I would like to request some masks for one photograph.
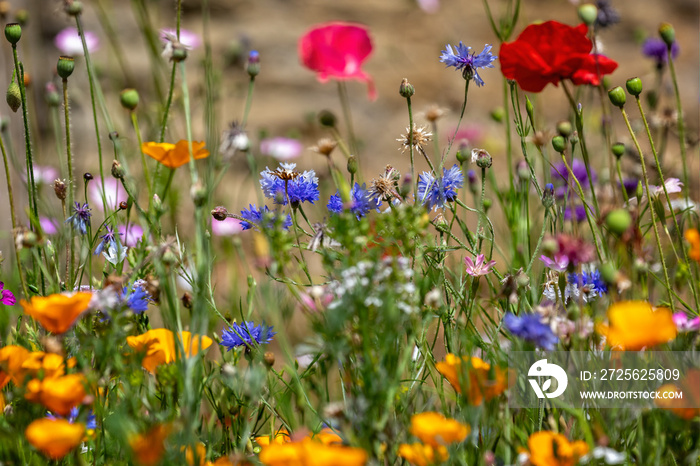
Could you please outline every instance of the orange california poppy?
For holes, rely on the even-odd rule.
[[[71,423],[64,419],[55,419],[44,418],[33,421],[25,431],[25,436],[31,445],[32,445],[48,457],[57,460],[62,458],[82,442],[85,434],[85,426],[80,423]]]
[[[572,466],[576,465],[581,457],[588,453],[589,447],[585,442],[579,441],[569,442],[567,438],[561,434],[549,431],[540,431],[532,434],[528,440],[528,446],[530,453],[529,461],[534,466]]]
[[[145,351],[146,354],[142,361],[143,367],[154,374],[157,366],[161,364],[167,364],[176,360],[177,349],[173,334],[170,330],[161,328],[150,330],[141,335],[127,337],[127,344],[136,350],[141,352]],[[188,357],[197,354],[200,349],[199,341],[202,340],[201,349],[207,349],[213,342],[209,337],[204,336],[192,338],[192,333],[184,331],[182,334],[182,342],[185,352]]]
[[[440,446],[435,448],[430,445],[419,443],[414,443],[412,444],[402,444],[399,446],[398,455],[403,458],[411,464],[417,466],[429,466],[443,462],[447,460],[449,456],[446,446]]]
[[[367,454],[363,449],[333,444],[327,445],[307,437],[298,442],[280,443],[273,443],[263,448],[259,456],[260,461],[265,465],[272,466],[286,466],[290,465],[301,466],[362,466],[366,464]]]
[[[685,239],[689,242],[691,247],[689,253],[689,257],[696,261],[700,262],[700,233],[696,228],[692,228],[685,231],[684,235]]]
[[[463,384],[467,390],[467,398],[472,405],[480,405],[484,399],[488,401],[498,396],[508,388],[508,373],[496,366],[492,372],[490,365],[477,357],[470,357],[471,366],[468,371],[468,377],[464,377],[464,384],[460,383],[460,379],[462,368],[462,360],[467,361],[466,357],[461,358],[451,353],[446,355],[445,360],[440,362],[436,363],[436,367],[441,374],[448,380],[458,393],[462,393]]]
[[[141,145],[142,152],[169,168],[174,169],[188,163],[190,159],[189,145],[187,140],[179,140],[176,144],[166,143],[146,142]],[[205,158],[210,155],[209,151],[204,148],[205,142],[192,141],[192,151],[195,160]]]
[[[171,432],[172,428],[170,424],[158,424],[145,433],[131,435],[128,440],[129,445],[132,450],[134,459],[136,463],[142,466],[154,466],[159,463],[165,451],[165,440]]]
[[[654,309],[650,303],[643,301],[624,301],[612,305],[607,312],[609,325],[601,324],[597,325],[597,332],[607,338],[608,345],[613,348],[621,348],[628,351],[638,351],[645,347],[650,347],[669,342],[675,338],[677,333],[677,328],[673,320],[672,312],[666,308],[660,308]]]
[[[14,385],[21,386],[28,376],[35,378],[42,374],[44,378],[58,377],[65,374],[65,360],[63,356],[53,353],[46,353],[42,351],[35,351],[28,354],[17,371],[12,374]],[[69,368],[75,367],[76,363],[76,359],[72,356],[67,362]]]
[[[435,412],[426,412],[414,415],[411,417],[411,427],[410,432],[424,443],[435,448],[464,440],[470,432],[470,427],[456,420],[445,418],[442,414]]]
[[[80,404],[86,396],[85,387],[85,377],[81,374],[72,374],[59,377],[47,378],[42,380],[36,379],[31,380],[27,385],[27,390],[25,394],[26,399],[33,402],[38,402],[54,413],[63,416],[69,415],[72,408]]]
[[[88,309],[92,295],[90,292],[79,292],[70,294],[55,294],[45,297],[32,297],[30,303],[22,299],[21,304],[24,309],[25,314],[29,315],[39,322],[46,330],[56,334],[61,334],[67,331],[74,323],[79,316]]]
[[[14,345],[9,345],[0,349],[0,389],[2,388],[12,379],[16,385],[21,385],[21,379],[18,384],[17,376],[20,372],[22,365],[30,353],[30,351],[22,347]]]

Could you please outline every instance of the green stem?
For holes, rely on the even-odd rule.
[[[348,138],[352,155],[354,155],[358,160],[358,166],[359,162],[357,143],[353,125],[352,118],[347,89],[344,81],[338,81],[338,90],[339,96],[348,134]]]
[[[142,164],[146,185],[149,191],[149,210],[152,199],[152,195],[156,187],[152,184],[145,155],[142,149],[142,139],[137,117],[136,112],[132,110],[131,115],[132,124],[134,128],[137,138],[138,145],[141,156]],[[152,181],[155,182],[155,179]]]
[[[3,159],[6,176],[6,181],[8,192],[8,201],[9,199],[12,227],[14,231],[17,227],[13,191],[7,156],[2,136],[0,136],[0,149],[2,152]],[[19,250],[15,244],[15,255],[22,288],[25,298],[29,298],[28,290],[26,285],[19,254]]]
[[[687,164],[687,159],[685,133],[685,126],[681,100],[675,68],[671,51],[672,43],[667,46],[667,55],[669,68],[674,90],[678,117],[677,120],[678,135],[682,161],[683,165],[684,183],[687,188],[685,194],[686,202],[689,198],[690,185],[689,182],[689,176]]]
[[[173,62],[170,81],[168,96],[165,107],[162,120],[159,141],[160,143],[164,142],[165,138],[165,134],[169,113],[173,98],[174,87],[175,83],[176,76],[177,62]]]
[[[413,143],[414,137],[414,133],[413,126],[414,128],[411,100],[410,96],[406,97],[409,119],[409,127],[408,131],[409,145],[410,162],[411,176],[411,182],[413,187],[414,199],[417,199],[417,184],[415,176],[414,157],[414,147]]]
[[[255,80],[255,76],[250,76],[248,87],[244,112],[242,120],[242,127],[245,128],[246,126],[250,110],[252,106],[252,100]]]
[[[525,274],[527,276],[529,276],[543,239],[545,235],[548,222],[550,214],[550,209],[546,207],[545,214],[543,223],[542,228],[538,241],[534,250],[530,261],[526,269]]]
[[[444,165],[444,161],[449,153],[453,144],[455,140],[460,126],[464,115],[467,103],[468,97],[468,91],[469,87],[470,79],[465,79],[465,83],[464,98],[461,109],[459,118],[455,130],[451,139],[449,140],[447,149],[443,155],[441,161],[440,166]]]
[[[63,93],[64,115],[66,146],[66,151],[68,174],[68,185],[67,202],[69,209],[73,207],[74,193],[74,181],[73,168],[72,164],[73,160],[71,140],[69,103],[68,94],[68,83],[67,78],[63,78]],[[73,229],[72,224],[69,227],[69,237],[66,244],[67,252],[67,258],[70,257],[70,273],[72,274],[75,265]],[[71,275],[69,283],[73,284],[73,278]],[[104,184],[102,184],[102,191],[104,191]]]

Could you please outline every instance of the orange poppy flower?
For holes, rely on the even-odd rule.
[[[301,466],[362,466],[366,464],[367,454],[363,449],[333,444],[327,445],[307,437],[298,442],[281,443],[273,443],[263,448],[259,456],[260,461],[264,464],[270,466],[286,466],[290,465]]]
[[[272,437],[267,435],[263,436],[256,436],[255,439],[256,443],[262,447],[270,445],[272,443],[281,444],[288,443],[291,441],[289,433],[286,428],[282,428]]]
[[[127,344],[137,351],[145,351],[146,354],[142,361],[143,367],[154,374],[157,366],[161,364],[167,364],[176,360],[177,350],[173,332],[163,328],[150,330],[143,334],[138,336],[127,337]],[[207,349],[213,342],[208,336],[197,336],[193,339],[191,333],[186,331],[182,333],[182,342],[185,352],[188,357],[199,353],[201,339],[201,349]]]
[[[471,357],[470,361],[471,365],[465,383],[468,381],[467,388],[468,389],[467,398],[472,405],[480,405],[484,399],[488,401],[498,396],[508,388],[508,373],[497,367],[492,372],[489,364],[477,357]],[[461,358],[453,354],[447,354],[444,361],[436,363],[436,367],[441,374],[448,380],[458,393],[462,393],[462,385],[460,381],[462,366],[462,360],[467,361],[466,357]]]
[[[22,365],[29,355],[30,351],[22,347],[14,345],[9,345],[0,349],[0,389],[2,388],[12,379],[15,385],[20,385],[21,381],[18,382],[17,374],[19,374]]]
[[[659,394],[655,400],[655,404],[659,407],[670,411],[683,419],[688,420],[692,419],[700,414],[700,382],[700,370],[692,368],[678,384],[666,384],[660,387],[657,391]],[[669,393],[673,392],[675,393],[682,392],[683,398],[662,397],[664,392]]]
[[[438,412],[425,412],[419,414],[413,415],[411,419],[411,427],[410,432],[424,443],[436,448],[453,443],[462,441],[466,438],[470,431],[470,427],[456,420],[446,418]]]
[[[190,158],[189,145],[187,140],[179,140],[176,144],[166,143],[146,142],[141,145],[142,152],[169,168],[174,169],[179,167],[189,162]],[[205,158],[210,155],[209,151],[204,148],[205,142],[192,141],[192,151],[195,160]]]
[[[71,328],[77,318],[88,309],[92,294],[88,292],[78,292],[71,294],[55,294],[45,297],[32,297],[30,303],[22,299],[20,303],[24,309],[25,314],[29,315],[39,322],[46,330],[56,334],[61,334]]]
[[[54,413],[63,416],[69,415],[72,408],[80,404],[86,396],[85,387],[85,377],[81,374],[71,374],[65,376],[41,379],[32,379],[27,385],[26,399],[33,402],[39,402]]]
[[[418,466],[429,466],[437,463],[446,461],[449,456],[446,446],[440,446],[434,449],[432,446],[420,443],[414,443],[412,444],[402,444],[399,446],[398,455],[406,460],[413,465]]]
[[[145,433],[132,435],[128,440],[131,449],[136,463],[143,466],[154,466],[158,464],[165,451],[165,440],[172,431],[172,427],[168,424],[160,424],[155,426]]]
[[[549,431],[540,431],[532,434],[528,440],[528,446],[530,453],[529,461],[534,466],[572,466],[578,464],[579,459],[588,453],[589,447],[585,442],[581,441],[569,442],[567,438],[561,434]]]
[[[691,247],[689,253],[689,257],[696,261],[700,262],[700,233],[696,228],[692,228],[685,231],[684,235],[685,239],[689,242]]]
[[[25,436],[29,442],[33,446],[49,457],[56,460],[61,459],[83,441],[85,430],[85,426],[80,423],[71,423],[64,419],[55,419],[44,418],[33,421],[25,431]]]
[[[35,351],[28,354],[22,363],[20,368],[12,375],[14,384],[19,386],[23,384],[28,375],[35,378],[42,374],[44,379],[49,378],[58,377],[65,374],[65,360],[61,355],[53,353],[46,353],[42,351]],[[68,368],[73,368],[76,364],[76,360],[74,357],[67,360]]]
[[[607,310],[609,325],[599,324],[596,329],[598,333],[607,338],[609,346],[629,351],[638,351],[645,347],[649,347],[665,343],[675,338],[677,334],[677,328],[673,320],[672,312],[665,308],[654,309],[650,303],[643,301],[627,301],[614,304]]]

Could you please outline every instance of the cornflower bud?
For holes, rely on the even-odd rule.
[[[114,160],[111,169],[111,173],[114,178],[121,180],[124,178],[125,173],[124,169],[120,163],[116,160]]]
[[[409,98],[415,94],[415,90],[414,86],[410,84],[407,78],[403,78],[403,79],[400,85],[399,92],[401,96],[405,98]]]
[[[554,187],[552,183],[547,183],[544,188],[542,198],[542,203],[545,208],[551,208],[554,204]]]
[[[249,52],[247,63],[246,66],[246,71],[251,78],[255,78],[260,72],[260,62],[259,51],[253,50]]]
[[[662,23],[659,27],[659,34],[663,41],[669,48],[675,41],[675,31],[672,25],[668,23]]]
[[[352,174],[353,174],[357,173],[358,169],[358,165],[357,158],[353,155],[348,158],[347,165],[347,171]]]

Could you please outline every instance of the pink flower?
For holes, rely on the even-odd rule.
[[[128,195],[119,181],[111,177],[105,179],[104,183],[105,191],[105,196],[108,209],[117,210],[120,202],[128,200]],[[88,185],[88,197],[93,207],[99,210],[103,209],[102,190],[102,185],[100,180],[96,178]]]
[[[496,263],[496,261],[492,260],[486,263],[484,262],[486,257],[482,254],[479,254],[476,258],[476,262],[473,262],[471,258],[465,256],[466,270],[467,274],[476,277],[485,275],[491,272],[493,267]]]
[[[241,224],[241,221],[235,218],[229,217],[222,221],[216,220],[212,221],[212,233],[217,236],[229,236],[237,234],[244,230]]]
[[[124,225],[118,225],[117,230],[121,236],[125,245],[128,247],[135,247],[142,238],[144,233],[143,228],[136,224],[130,224],[128,228]]]
[[[682,192],[683,183],[679,179],[675,178],[667,178],[664,184],[668,193],[668,194],[672,194]],[[664,194],[664,186],[651,186],[650,189],[654,188],[653,189],[654,194],[659,195]]]
[[[367,83],[369,98],[372,100],[376,99],[376,92],[372,78],[361,69],[362,64],[372,52],[372,43],[366,28],[362,25],[340,22],[331,22],[316,26],[301,37],[298,44],[299,56],[304,66],[317,73],[317,78],[321,83],[325,83],[331,78],[342,80],[356,79]]]
[[[280,161],[287,161],[296,158],[301,154],[304,146],[296,139],[281,137],[263,139],[260,144],[260,152],[265,155],[269,155]]]
[[[187,30],[181,28],[179,42],[184,45],[187,49],[191,49],[198,48],[201,44],[201,40],[199,36],[191,31]],[[168,40],[168,36],[177,38],[177,33],[176,29],[161,29],[161,38],[164,42]]]
[[[543,254],[540,259],[545,265],[547,267],[555,271],[559,272],[563,272],[567,270],[569,263],[569,258],[563,254],[555,253],[553,260]]]
[[[56,221],[52,219],[45,217],[40,217],[40,225],[44,233],[48,235],[52,235],[56,234],[58,230],[58,226]]]
[[[65,55],[73,56],[76,55],[83,55],[83,50],[82,41],[79,35],[77,28],[69,27],[59,32],[54,39],[54,43],[59,50]],[[93,52],[99,49],[99,41],[97,36],[95,33],[88,31],[84,31],[86,44],[89,52]]]
[[[690,320],[687,315],[683,312],[678,312],[673,315],[673,320],[679,332],[684,332],[695,331],[700,330],[700,317],[696,317]]]
[[[51,185],[58,177],[58,171],[54,167],[48,166],[44,166],[34,165],[33,168],[34,178],[34,182],[37,184]]]

